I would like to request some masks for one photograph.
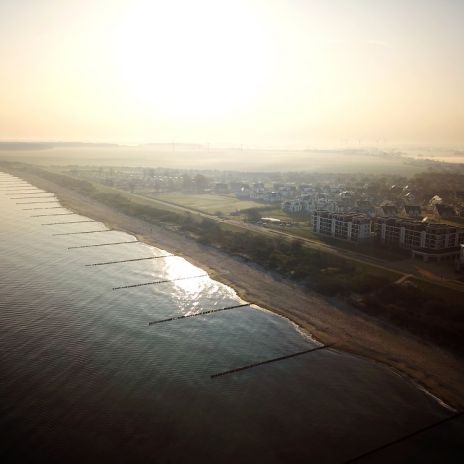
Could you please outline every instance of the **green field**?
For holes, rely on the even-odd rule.
[[[177,192],[172,192],[168,193],[165,193],[153,195],[154,198],[169,202],[206,213],[215,215],[218,212],[228,215],[237,211],[250,208],[261,208],[266,205],[254,201],[246,200],[241,200],[237,198],[232,194],[228,195],[212,194],[188,194]]]

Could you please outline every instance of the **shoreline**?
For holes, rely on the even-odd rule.
[[[378,363],[391,369],[400,376],[413,383],[427,394],[433,396],[438,402],[452,410],[464,409],[464,361],[443,349],[433,346],[409,333],[368,316],[337,298],[327,298],[303,290],[298,285],[265,271],[256,265],[226,254],[215,248],[201,244],[192,239],[170,229],[129,216],[33,174],[20,172],[13,173],[45,190],[55,193],[64,207],[102,223],[110,228],[126,232],[135,236],[141,241],[179,255],[207,272],[210,277],[234,289],[238,297],[291,321],[308,337],[324,344],[333,344],[333,348]]]

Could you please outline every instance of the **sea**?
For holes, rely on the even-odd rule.
[[[54,195],[6,172],[0,174],[0,462],[197,463],[314,463],[369,462],[464,462],[464,421],[450,408],[402,376],[380,364],[324,346],[288,320],[240,299],[233,289],[210,278],[205,271],[163,249],[139,242],[135,237],[65,209]]]

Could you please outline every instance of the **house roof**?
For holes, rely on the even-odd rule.
[[[440,216],[454,216],[456,213],[454,209],[451,205],[447,205],[442,203],[438,203],[435,205],[436,211]]]

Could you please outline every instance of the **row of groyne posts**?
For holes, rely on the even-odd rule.
[[[25,211],[63,209],[55,195],[38,189],[24,180],[14,176],[0,173],[0,191],[8,195],[11,200],[34,200],[17,202],[18,205],[24,205],[55,204],[55,206],[35,206],[23,208]],[[211,379],[215,379],[268,364],[282,361],[299,356],[334,347],[336,344],[328,344],[314,347],[286,355],[257,362],[216,373],[211,375]],[[444,419],[429,425],[381,446],[366,452],[345,462],[352,463],[368,458],[375,453],[460,417],[463,413],[456,410],[453,414]],[[202,311],[190,314],[152,321],[147,324],[153,326],[216,313],[247,307],[253,307],[252,303],[244,303],[221,308]],[[113,291],[167,283],[178,281],[208,277],[207,273],[199,275],[189,276],[166,280],[161,280],[123,286],[113,287]],[[93,267],[160,259],[167,259],[177,256],[172,254],[163,255],[86,264],[85,267]],[[142,243],[137,240],[130,240],[68,247],[68,250],[96,247],[112,246]],[[105,233],[115,231],[112,229],[59,233],[51,234],[55,236],[75,235],[84,234]],[[94,220],[85,219],[85,220],[43,223],[42,226],[48,226],[85,223],[94,223]],[[33,214],[33,218],[65,216],[72,216],[78,213],[69,212],[57,213]]]

